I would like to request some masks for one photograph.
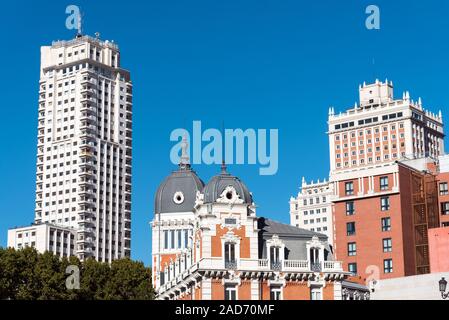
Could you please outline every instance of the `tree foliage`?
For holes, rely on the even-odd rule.
[[[0,300],[8,299],[17,300],[140,300],[149,300],[154,298],[154,294],[151,281],[151,269],[146,267],[140,262],[133,261],[127,258],[113,261],[111,264],[98,262],[92,259],[81,262],[75,257],[61,259],[49,252],[41,254],[32,248],[26,248],[21,250],[7,249],[0,248]],[[70,275],[65,273],[68,266],[77,266],[79,270],[79,289],[67,289],[66,280]]]

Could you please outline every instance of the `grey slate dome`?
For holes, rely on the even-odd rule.
[[[252,196],[247,187],[239,178],[232,175],[226,172],[226,168],[223,164],[222,168],[222,172],[218,175],[214,176],[206,185],[203,190],[204,198],[204,203],[211,203],[215,202],[220,197],[223,192],[228,186],[232,186],[235,190],[238,196],[242,199],[244,203],[251,205],[253,202]]]
[[[164,213],[185,212],[189,212],[193,211],[195,203],[197,191],[201,191],[204,187],[204,183],[190,167],[186,166],[187,167],[182,167],[178,170],[173,172],[161,183],[156,193],[155,202],[155,214]]]

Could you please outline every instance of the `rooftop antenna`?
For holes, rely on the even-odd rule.
[[[77,33],[76,37],[81,37],[82,35],[82,21],[83,23],[82,18],[83,14],[80,9],[80,11],[79,14],[77,18]]]

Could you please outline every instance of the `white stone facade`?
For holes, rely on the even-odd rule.
[[[332,206],[332,198],[334,194],[333,188],[333,184],[326,180],[322,181],[307,183],[303,177],[301,189],[297,196],[290,199],[290,224],[297,227],[328,235],[328,241],[332,246],[333,242],[333,229]]]
[[[429,274],[398,278],[379,280],[371,284],[372,289],[371,296],[371,300],[442,300],[441,292],[439,290],[439,282],[442,277],[449,278],[449,273],[434,273]]]
[[[372,167],[395,161],[429,156],[435,158],[444,153],[444,142],[443,121],[441,111],[435,114],[423,108],[422,100],[413,101],[408,92],[404,93],[402,99],[394,99],[392,81],[383,83],[376,80],[375,84],[363,84],[359,89],[359,96],[360,102],[350,109],[343,113],[336,113],[332,106],[329,110],[328,129],[330,152],[330,163],[331,175],[340,172],[345,172]]]
[[[44,223],[37,225],[31,225],[27,227],[22,227],[8,230],[8,247],[19,249],[30,247],[35,248],[37,251],[42,252],[49,251],[61,257],[73,256],[76,243],[76,233],[74,229],[69,227],[66,228],[46,223]]]
[[[75,39],[68,41],[59,41],[41,48],[41,66],[39,88],[38,129],[35,224],[47,223],[76,230],[76,244],[73,252],[81,259],[92,257],[100,261],[107,262],[130,255],[131,227],[132,106],[132,86],[129,72],[120,67],[120,54],[117,44],[91,37],[78,35]]]

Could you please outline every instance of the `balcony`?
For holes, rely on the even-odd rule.
[[[323,272],[339,272],[344,273],[341,262],[337,261],[326,261],[313,264],[306,260],[285,260],[274,263],[270,263],[269,259],[241,259],[237,261],[224,261],[223,257],[202,258],[198,263],[193,263],[187,256],[185,261],[180,266],[175,261],[167,270],[164,277],[165,281],[161,281],[161,285],[156,289],[158,294],[163,295],[170,295],[169,291],[178,290],[179,287],[198,270],[207,271],[217,271],[226,272],[226,270],[240,270],[246,272],[271,272],[275,271],[286,272],[295,272],[303,274],[315,272],[311,269],[321,270]]]
[[[309,268],[309,261],[305,260],[284,260],[283,263],[283,270],[288,271],[292,271],[301,270],[308,271],[312,268]]]
[[[86,101],[94,103],[98,102],[96,101],[98,100],[90,96],[85,95],[81,97],[80,101],[82,102],[86,102]]]
[[[94,116],[86,114],[85,114],[80,117],[81,122],[82,121],[86,121],[84,122],[82,123],[84,124],[95,124],[97,122],[97,118]]]
[[[329,271],[343,271],[343,266],[341,261],[324,261],[323,265],[323,270],[324,272]]]
[[[289,272],[343,272],[342,262],[338,261],[328,261],[313,263],[307,260],[285,260],[274,262],[270,262],[269,259],[241,259],[238,261],[224,261],[223,258],[217,258],[205,258],[200,261],[200,268],[222,270],[222,269],[235,270],[235,269],[247,271],[266,271]]]
[[[225,269],[233,270],[237,269],[237,261],[233,260],[235,261],[225,261]]]
[[[94,233],[94,232],[93,228],[87,227],[83,227],[85,228],[80,228],[79,231],[79,233],[85,233],[90,234]]]

